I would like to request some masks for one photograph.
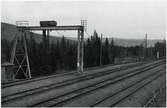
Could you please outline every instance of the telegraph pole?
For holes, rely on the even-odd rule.
[[[112,55],[112,61],[113,65],[115,61],[115,57],[114,48],[114,38],[112,36],[112,43],[111,41],[112,51],[113,54]]]
[[[147,34],[146,32],[145,39],[145,59],[147,56],[147,45],[148,47],[147,38]]]
[[[147,43],[148,45],[147,40],[147,33],[145,37],[146,38],[145,42],[146,40],[146,44],[145,48],[147,48]]]
[[[101,33],[101,37],[100,41],[101,39],[100,50],[100,67],[102,64],[102,35]]]

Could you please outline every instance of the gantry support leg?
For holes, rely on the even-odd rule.
[[[78,48],[77,61],[77,69],[79,73],[83,73],[83,68],[84,64],[83,60],[84,54],[84,32],[80,30],[78,30]]]
[[[81,72],[83,72],[84,62],[84,31],[82,29],[81,34]]]
[[[49,42],[50,44],[49,39],[50,31],[48,29],[47,31],[46,39],[47,43],[47,48],[49,48]]]
[[[24,32],[23,41],[24,41],[23,44],[24,42],[25,53],[27,65],[28,78],[32,78],[30,69],[30,65],[28,55],[27,46],[25,38],[26,36],[26,32]]]
[[[13,77],[17,78],[17,75],[21,73],[19,72],[22,72],[24,74],[25,78],[31,78],[31,74],[29,61],[27,47],[26,41],[25,36],[26,38],[26,33],[25,31],[21,31],[21,35],[20,37],[17,33],[15,37],[15,38],[12,52],[10,62],[15,65],[15,70],[16,68],[15,76]],[[23,43],[20,44],[19,45],[23,45],[23,48],[22,46],[18,46],[18,42],[19,40],[19,43],[20,43],[21,39],[20,41],[21,37],[23,39]],[[21,52],[19,51],[22,50]]]
[[[81,61],[81,55],[80,57],[81,53],[81,48],[80,50],[81,46],[80,48],[81,44],[79,43],[81,43],[80,32],[80,30],[78,30],[78,39],[77,52],[77,69],[78,73],[81,73],[81,68],[80,70],[81,64],[80,59]]]

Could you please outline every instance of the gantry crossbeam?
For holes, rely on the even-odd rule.
[[[48,27],[34,26],[27,26],[29,27],[23,26],[18,26],[16,27],[20,30],[31,30],[35,31],[46,30],[83,30],[83,26],[79,25],[75,25],[77,26],[62,26]]]

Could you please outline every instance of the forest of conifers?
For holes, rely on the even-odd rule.
[[[37,43],[31,34],[29,39],[26,39],[28,48],[28,52],[31,70],[32,76],[37,76],[41,75],[52,74],[70,70],[75,70],[77,65],[77,41],[68,40],[63,36],[60,41],[59,39],[57,42],[50,41],[50,43],[47,49],[47,51],[44,47],[44,46],[43,42],[38,43],[38,41]],[[101,56],[101,65],[112,64],[119,62],[120,62],[126,58],[131,58],[137,61],[141,60],[144,58],[142,57],[149,58],[156,58],[157,54],[158,50],[161,58],[162,57],[166,55],[166,43],[164,42],[158,42],[152,47],[148,47],[146,50],[141,43],[141,45],[131,46],[132,47],[119,46],[114,43],[114,39],[113,38],[110,42],[106,37],[104,42],[101,42],[101,40],[97,32],[95,30],[93,34],[93,35],[84,42],[84,68],[88,67],[99,66],[100,64],[100,51],[102,51]],[[12,45],[14,43],[4,39],[2,40],[1,41],[1,53],[2,53],[1,57],[2,62],[5,62],[10,60]]]

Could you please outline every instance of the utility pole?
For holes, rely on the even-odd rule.
[[[153,56],[153,50],[151,49],[153,49],[151,45],[150,49],[150,53],[151,59]]]
[[[101,41],[100,48],[100,67],[102,64],[102,35],[101,33],[101,37],[100,41],[101,39],[100,43]]]
[[[148,45],[147,38],[147,33],[145,37],[146,39],[146,46],[145,46],[147,49],[147,43]]]
[[[115,57],[114,48],[114,38],[112,36],[111,48],[112,46],[112,63],[116,62],[115,61]]]
[[[145,59],[147,56],[147,44],[148,46],[147,39],[147,34],[146,32],[145,39]]]

